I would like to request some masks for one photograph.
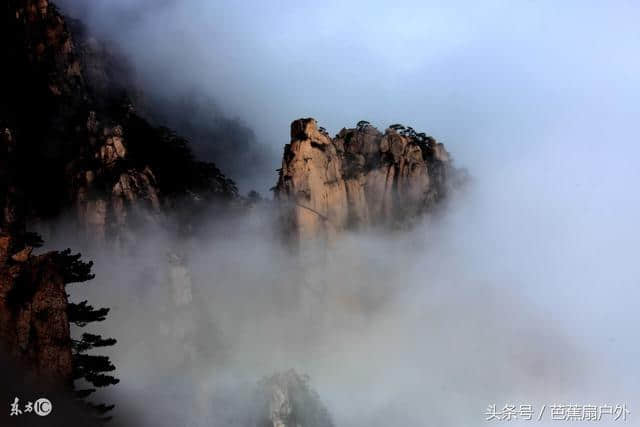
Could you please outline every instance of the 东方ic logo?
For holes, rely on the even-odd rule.
[[[20,399],[16,396],[14,400],[10,405],[10,416],[19,416],[24,414],[33,413],[39,416],[47,416],[52,412],[53,406],[50,400],[43,398],[38,399],[34,402],[29,401],[21,408],[20,403]]]

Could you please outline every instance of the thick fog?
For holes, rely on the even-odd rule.
[[[632,411],[636,408],[639,382],[637,331],[638,268],[633,251],[639,237],[634,222],[639,210],[604,191],[595,191],[594,198],[568,197],[564,189],[540,191],[535,175],[544,162],[532,157],[519,164],[502,184],[489,187],[480,180],[456,198],[442,218],[433,218],[410,232],[348,234],[327,249],[309,248],[298,254],[279,245],[269,207],[258,207],[246,217],[214,221],[195,239],[185,243],[155,231],[141,234],[136,247],[123,251],[85,250],[86,257],[96,260],[96,280],[71,288],[72,297],[113,308],[104,324],[87,328],[118,338],[118,344],[109,351],[122,382],[97,398],[117,402],[117,422],[136,426],[213,425],[244,426],[261,404],[253,394],[261,377],[291,368],[308,375],[338,426],[433,425],[486,425],[484,412],[489,404],[533,404],[536,409],[553,404],[626,404]],[[61,237],[49,239],[52,245],[73,244],[60,227]],[[542,425],[554,425],[548,412]],[[179,253],[179,264],[171,259]]]
[[[87,252],[96,262],[97,279],[73,293],[114,309],[101,328],[120,342],[111,352],[122,382],[107,395],[138,425],[239,425],[250,408],[250,390],[261,377],[292,367],[307,375],[339,426],[484,426],[487,405],[526,404],[627,404],[633,426],[640,408],[639,264],[636,259],[640,236],[639,149],[637,144],[640,90],[638,5],[633,2],[459,2],[445,6],[424,2],[323,2],[95,1],[61,0],[62,9],[86,20],[100,36],[118,41],[140,72],[148,90],[178,97],[195,90],[212,98],[228,117],[236,117],[255,132],[257,142],[271,150],[274,170],[293,118],[313,116],[332,133],[365,118],[381,128],[398,121],[435,136],[474,177],[469,187],[454,198],[444,214],[407,233],[348,235],[329,248],[290,253],[276,239],[270,208],[259,206],[244,218],[213,220],[198,239],[182,243],[163,233],[141,231],[138,247],[131,253]],[[176,308],[175,283],[191,283],[193,297],[187,308]],[[264,191],[275,183],[276,175],[266,173],[246,185]],[[49,241],[53,247],[73,245],[61,227]],[[167,253],[179,253],[184,269],[170,267]]]

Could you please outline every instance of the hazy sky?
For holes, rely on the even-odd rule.
[[[239,117],[255,130],[260,141],[273,147],[275,168],[283,145],[288,142],[289,123],[297,117],[314,116],[331,134],[364,118],[381,127],[400,121],[442,139],[460,163],[474,169],[474,163],[494,164],[494,155],[522,156],[548,132],[563,131],[552,143],[581,150],[600,150],[625,143],[622,139],[609,140],[626,127],[632,127],[638,112],[640,62],[638,58],[640,5],[632,1],[591,2],[587,1],[468,1],[448,2],[410,1],[380,2],[221,1],[187,0],[179,1],[63,0],[64,9],[90,22],[95,30],[121,43],[151,88],[177,94],[192,87],[214,96],[230,116]],[[268,188],[276,177],[266,177],[262,188]]]

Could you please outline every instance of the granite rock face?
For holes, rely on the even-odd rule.
[[[79,22],[64,18],[52,3],[42,0],[8,0],[0,12],[0,54],[4,58],[0,70],[0,130],[10,129],[15,140],[19,141],[16,158],[21,170],[19,180],[27,202],[24,213],[29,220],[44,220],[60,216],[72,207],[80,229],[92,240],[126,239],[137,226],[161,221],[163,212],[177,204],[184,205],[184,199],[212,198],[230,200],[238,196],[235,185],[212,164],[196,161],[187,142],[169,130],[152,125],[133,107],[138,94],[124,59],[114,50],[92,38]]]
[[[47,380],[56,385],[71,385],[72,365],[72,356],[69,323],[67,315],[67,298],[64,281],[53,254],[47,254],[38,256],[13,257],[0,265],[0,342],[4,349],[3,354],[25,366],[42,381]],[[0,251],[7,251],[7,239],[0,240]]]
[[[334,139],[319,127],[313,118],[295,120],[291,126],[291,142],[285,146],[283,161],[275,191],[276,197],[284,206],[287,225],[299,239],[322,237],[330,239],[345,230],[376,226],[391,227],[409,223],[435,208],[445,198],[458,179],[460,173],[453,167],[451,158],[443,145],[432,138],[396,124],[382,133],[366,122],[360,122],[356,128],[342,129]]]

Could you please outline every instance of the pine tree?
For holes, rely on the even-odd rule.
[[[362,130],[367,127],[370,126],[370,122],[369,122],[365,120],[360,120],[357,124],[356,126],[358,130]]]
[[[92,349],[115,345],[117,340],[84,332],[79,340],[72,339],[73,369],[73,380],[87,382],[93,387],[75,390],[76,398],[85,399],[99,388],[117,384],[119,380],[107,373],[115,371],[115,367],[107,356],[87,354]],[[96,277],[90,272],[94,263],[81,261],[81,254],[71,255],[71,249],[55,253],[56,260],[64,279],[65,284],[86,282]],[[93,322],[104,321],[110,308],[94,308],[86,300],[78,303],[69,303],[67,313],[70,323],[82,328]],[[112,418],[104,415],[113,409],[115,405],[98,404],[85,401],[87,405],[101,421],[107,421]]]

